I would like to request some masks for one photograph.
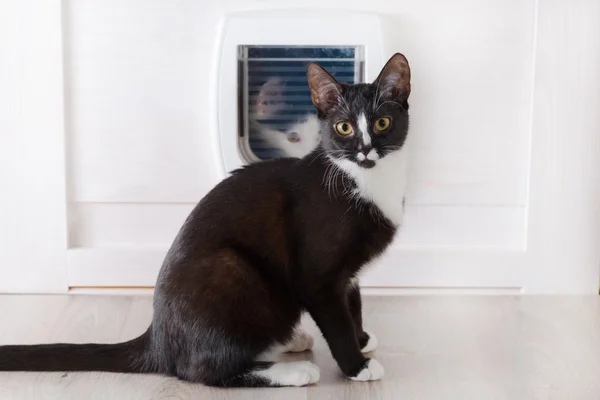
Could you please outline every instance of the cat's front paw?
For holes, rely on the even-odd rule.
[[[378,380],[382,378],[384,374],[384,369],[382,365],[378,361],[374,359],[369,359],[365,365],[362,370],[360,370],[356,376],[350,376],[349,378],[355,381],[367,381]]]
[[[378,341],[375,335],[371,332],[367,331],[363,331],[360,338],[361,352],[364,353],[370,352],[375,350],[376,349],[378,345]]]

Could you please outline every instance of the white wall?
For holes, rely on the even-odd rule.
[[[589,88],[600,85],[600,7],[594,2],[557,0],[423,1],[418,2],[301,0],[303,7],[343,9],[376,13],[382,18],[384,54],[402,51],[409,59],[414,73],[411,109],[414,155],[405,227],[391,252],[367,273],[364,281],[368,286],[484,288],[531,292],[597,292],[600,268],[594,240],[600,240],[597,222],[599,132],[598,99]],[[70,286],[152,286],[163,255],[190,208],[224,176],[214,139],[220,22],[227,13],[275,6],[269,1],[220,1],[96,0],[54,1],[32,0],[0,6],[3,47],[8,45],[0,85],[10,89],[0,93],[0,103],[21,104],[21,113],[0,117],[2,132],[2,175],[12,194],[1,201],[2,244],[5,248],[0,256],[0,290],[63,290]],[[565,234],[573,235],[577,242],[566,242]],[[33,240],[23,236],[35,228]]]
[[[66,214],[63,95],[61,0],[39,0],[0,2],[0,291],[63,291],[67,289],[66,256]]]

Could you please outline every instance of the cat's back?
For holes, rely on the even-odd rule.
[[[248,201],[255,202],[260,199],[267,200],[278,192],[282,192],[286,190],[288,178],[296,173],[295,171],[300,167],[298,158],[277,158],[247,165],[231,172],[230,176],[221,182],[207,195],[205,199],[210,201],[214,198],[219,200]],[[244,196],[238,198],[234,195]]]
[[[197,245],[200,240],[204,247],[212,242],[219,242],[256,237],[258,233],[268,233],[280,229],[290,200],[289,181],[288,177],[294,174],[298,166],[299,159],[291,158],[283,158],[256,163],[231,172],[231,175],[219,183],[199,202],[186,221],[179,234],[177,239],[182,245],[191,244]]]

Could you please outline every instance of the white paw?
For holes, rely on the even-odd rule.
[[[361,350],[361,352],[365,353],[370,352],[376,349],[378,345],[378,341],[376,337],[372,332],[368,331],[364,331],[369,337],[369,339],[367,343]]]
[[[284,352],[300,352],[312,349],[314,343],[314,339],[312,335],[303,330],[299,330],[295,332],[293,337],[291,341],[284,346]]]
[[[307,361],[298,361],[300,362],[280,363],[276,363],[264,370],[257,372],[256,375],[266,378],[275,385],[284,386],[304,386],[318,382],[320,378],[320,369],[314,364]]]
[[[382,378],[384,374],[384,369],[382,365],[378,361],[374,359],[370,359],[367,363],[365,367],[354,377],[349,378],[356,381],[365,381],[378,380]]]

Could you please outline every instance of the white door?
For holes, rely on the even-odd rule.
[[[301,5],[371,12],[382,16],[385,54],[402,51],[413,67],[413,93],[411,97],[412,183],[404,228],[391,250],[364,273],[364,287],[405,290],[546,293],[550,292],[597,293],[600,269],[600,171],[600,98],[600,3],[584,1],[546,0],[476,2],[431,0],[407,4],[376,0],[368,3],[336,0],[303,0]],[[69,2],[33,0],[0,6],[3,57],[0,96],[2,129],[1,164],[2,170],[0,282],[1,291],[58,291],[73,287],[151,287],[169,244],[194,204],[224,176],[216,133],[216,107],[220,22],[226,13],[254,7],[241,0],[219,4],[207,1],[168,2],[132,0],[122,1],[84,0]]]

